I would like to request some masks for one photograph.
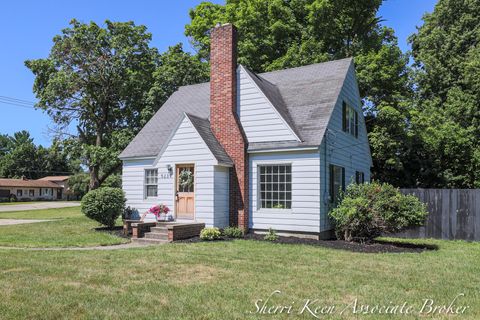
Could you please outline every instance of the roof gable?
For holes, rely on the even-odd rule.
[[[278,91],[277,95],[270,96],[269,100],[275,100],[279,93],[288,112],[291,123],[302,140],[295,142],[295,146],[319,146],[322,142],[325,131],[349,68],[352,63],[352,58],[338,60],[295,68],[258,74],[260,78],[275,86]],[[184,112],[207,120],[210,115],[210,87],[209,83],[181,87],[170,97],[120,155],[121,159],[132,158],[149,157],[154,158],[166,143],[178,120]],[[262,148],[276,148],[280,142],[271,142],[269,143],[261,143]],[[249,143],[249,150],[254,150],[257,143]],[[283,107],[276,107],[277,111]],[[278,106],[279,102],[273,102]]]
[[[301,141],[301,140],[289,113],[289,112],[277,87],[265,79],[247,69],[245,66],[240,65],[239,70],[244,72],[245,74],[258,90],[264,97],[271,107],[274,112],[290,131],[296,141]]]
[[[174,130],[173,129],[156,158],[152,166],[156,166],[158,162],[167,149],[170,143],[177,133],[180,127],[182,127],[187,120],[187,125],[194,129],[199,138],[205,143],[205,147],[208,149],[212,156],[217,162],[218,165],[231,166],[234,164],[218,141],[214,136],[210,129],[210,122],[206,119],[202,119],[202,118],[185,113],[183,114],[176,123]]]

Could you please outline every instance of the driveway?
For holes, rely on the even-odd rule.
[[[49,202],[27,203],[24,204],[20,203],[13,205],[0,205],[0,212],[23,211],[46,209],[63,208],[80,206],[80,202],[70,202],[54,201]]]

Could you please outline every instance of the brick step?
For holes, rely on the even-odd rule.
[[[158,239],[140,238],[135,238],[131,240],[133,243],[144,244],[165,244],[170,242],[167,240]]]
[[[168,242],[168,234],[159,233],[155,233],[149,232],[151,233],[145,233],[145,238],[150,239],[154,239],[167,240]]]
[[[168,230],[167,227],[151,227],[150,230],[151,233],[166,234],[168,234]]]

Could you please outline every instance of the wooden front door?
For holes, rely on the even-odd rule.
[[[194,219],[194,175],[194,166],[192,163],[187,165],[177,165],[176,168],[176,215],[177,219]]]

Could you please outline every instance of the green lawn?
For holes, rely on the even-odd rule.
[[[0,314],[6,319],[153,319],[239,319],[314,318],[310,314],[297,315],[306,299],[319,299],[317,305],[336,305],[338,310],[330,319],[385,319],[384,315],[353,315],[351,307],[340,317],[339,312],[357,299],[359,304],[380,305],[406,303],[420,309],[424,299],[432,299],[438,304],[448,304],[459,292],[466,295],[457,304],[471,307],[458,319],[480,319],[480,243],[428,241],[439,245],[440,251],[403,254],[365,254],[301,245],[284,245],[242,240],[237,241],[189,244],[172,244],[163,246],[110,251],[66,251],[44,252],[0,249],[0,284],[2,291]],[[282,292],[267,305],[293,305],[293,315],[268,316],[248,313],[256,310],[255,303],[256,299],[266,299],[275,289]],[[453,318],[439,314],[420,316],[429,319]],[[418,312],[407,316],[398,315],[398,319],[419,319]]]
[[[23,247],[68,247],[73,246],[80,247],[87,246],[110,245],[128,242],[128,239],[121,238],[109,233],[96,231],[95,229],[99,224],[85,217],[80,211],[80,207],[69,208],[38,210],[11,212],[4,212],[0,213],[0,219],[54,219],[54,221],[28,224],[5,226],[0,226],[0,246]]]
[[[250,240],[233,241],[189,244],[170,244],[159,246],[103,251],[33,251],[13,248],[0,250],[0,319],[255,319],[316,319],[306,311],[299,315],[306,299],[319,300],[310,304],[311,311],[320,306],[336,306],[331,316],[317,315],[320,319],[385,319],[385,314],[353,315],[353,304],[357,298],[357,305],[401,305],[405,303],[413,308],[410,315],[396,315],[397,319],[480,319],[480,243],[426,240],[420,241],[438,245],[439,250],[420,253],[388,254],[365,254],[304,245],[275,244]],[[56,215],[65,217],[54,222],[29,225],[15,231],[9,227],[0,227],[0,240],[4,245],[21,244],[27,246],[91,245],[106,242],[105,235],[91,230],[97,225],[83,218],[77,208],[69,208]],[[459,294],[466,295],[457,300],[455,306],[469,306],[463,315],[453,316],[442,314],[417,314],[425,299],[433,299],[435,305],[447,305]],[[263,315],[255,313],[257,299],[266,299],[276,290],[281,290],[267,305],[292,306],[292,315]],[[54,217],[54,213],[44,210],[37,217]],[[15,217],[18,213],[12,213],[7,217]]]

